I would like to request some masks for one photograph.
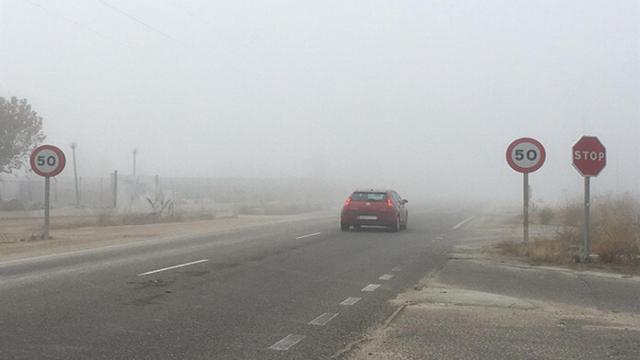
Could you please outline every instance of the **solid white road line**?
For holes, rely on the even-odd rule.
[[[155,270],[150,271],[143,273],[137,275],[139,276],[144,276],[160,272],[174,269],[192,265],[206,262],[209,260],[207,259],[201,259],[203,260],[199,260],[187,263],[172,266]]]
[[[368,285],[362,289],[361,290],[361,291],[366,292],[372,292],[374,291],[382,285],[379,284],[370,284]]]
[[[390,280],[395,276],[391,274],[385,274],[381,276],[377,279],[385,281]]]
[[[284,338],[269,347],[269,349],[273,350],[282,351],[286,351],[290,349],[290,348],[298,343],[306,337],[304,335],[290,334]]]
[[[451,228],[451,230],[457,230],[466,224],[474,219],[474,216],[472,216],[462,221]]]
[[[295,238],[297,239],[301,239],[310,237],[320,235],[321,233],[322,232],[318,232],[314,233],[303,235]]]
[[[348,297],[348,298],[341,302],[340,305],[349,306],[355,305],[355,304],[361,300],[361,298],[359,297]]]
[[[339,313],[331,313],[327,312],[329,313],[324,313],[308,323],[310,325],[323,326],[327,324],[330,321],[339,315]]]

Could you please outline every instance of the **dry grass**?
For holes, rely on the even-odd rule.
[[[518,243],[511,241],[503,241],[496,244],[495,247],[503,253],[506,254],[521,257],[527,256],[527,247],[522,243]]]
[[[543,225],[549,225],[553,219],[554,217],[554,210],[550,207],[545,207],[538,213],[539,223]]]
[[[600,262],[618,264],[635,264],[640,254],[640,202],[629,196],[608,196],[594,199],[592,203],[592,224],[591,229],[592,253],[600,255]],[[506,242],[498,244],[497,248],[504,253],[521,257],[526,257],[533,261],[553,263],[564,263],[573,261],[582,245],[583,227],[583,204],[576,202],[563,207],[540,213],[540,223],[555,224],[560,225],[559,229],[553,237],[534,240],[527,246],[518,243]],[[541,219],[544,217],[550,217],[550,213],[554,215],[550,218]]]
[[[628,196],[617,198],[608,197],[594,203],[593,210],[593,236],[592,240],[593,248],[593,252],[601,256],[601,261],[611,263],[625,263],[633,261],[637,258],[640,253],[640,226],[639,222],[640,214],[640,204],[635,200]]]
[[[571,261],[573,255],[570,250],[570,245],[568,242],[560,240],[537,240],[529,245],[528,252],[528,257],[532,260],[541,262],[564,263]]]
[[[535,240],[527,245],[522,243],[517,243],[510,241],[501,242],[497,244],[497,248],[503,253],[519,257],[525,257],[535,262],[548,263],[568,263],[572,261],[575,255],[573,248],[569,242],[562,240],[553,239],[549,240]]]

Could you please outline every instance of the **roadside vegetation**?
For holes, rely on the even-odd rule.
[[[15,170],[23,169],[27,167],[27,158],[31,151],[46,138],[42,130],[43,120],[35,110],[33,110],[27,99],[19,99],[15,97],[5,98],[0,96],[0,174],[4,173],[10,174]]]
[[[527,258],[533,261],[547,263],[570,263],[578,260],[582,244],[583,228],[583,204],[579,202],[573,202],[557,208],[547,207],[535,210],[532,215],[532,228],[539,230],[537,235],[533,236],[528,245],[510,241],[500,243],[496,246],[505,253]],[[640,265],[640,202],[628,195],[623,196],[608,196],[595,198],[592,202],[592,222],[591,227],[592,253],[598,255],[598,262],[613,264]]]

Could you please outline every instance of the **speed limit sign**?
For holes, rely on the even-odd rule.
[[[37,174],[44,177],[53,177],[61,173],[65,166],[66,162],[65,156],[61,149],[52,145],[41,145],[32,152],[30,159],[31,169]]]
[[[536,171],[544,164],[546,157],[546,153],[544,148],[541,143],[534,139],[530,138],[521,138],[512,142],[510,146],[508,147],[506,155],[508,164],[517,172],[526,173],[530,173]]]
[[[511,143],[507,149],[506,156],[507,162],[514,170],[523,174],[523,242],[527,244],[529,236],[528,230],[529,226],[529,199],[530,195],[529,186],[529,173],[536,171],[544,164],[546,157],[546,153],[544,148],[541,143],[534,139],[525,137],[516,140]]]
[[[65,156],[61,149],[52,145],[43,145],[38,147],[31,153],[30,160],[31,169],[37,174],[45,178],[44,201],[44,225],[42,238],[45,240],[49,240],[50,208],[50,178],[61,173],[65,166],[66,162]]]

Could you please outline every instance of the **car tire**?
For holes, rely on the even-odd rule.
[[[340,225],[342,231],[345,232],[349,230],[350,226],[347,224],[341,223],[341,227]]]
[[[399,231],[401,226],[400,223],[400,219],[401,218],[397,217],[395,222],[391,227],[391,231],[393,232],[397,232]]]
[[[408,225],[408,214],[405,218],[404,224],[403,222],[400,226],[401,231],[402,230],[406,230]]]

